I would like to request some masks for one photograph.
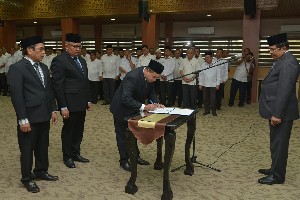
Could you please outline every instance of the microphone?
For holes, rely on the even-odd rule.
[[[242,53],[237,53],[239,54],[236,54],[232,56],[225,58],[224,59],[231,61],[237,60],[241,58],[242,58],[243,54],[242,56]]]

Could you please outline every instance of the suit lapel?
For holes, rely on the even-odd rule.
[[[84,74],[82,74],[81,70],[80,70],[75,62],[71,56],[66,52],[63,53],[65,53],[68,60],[72,65],[76,71],[84,77]],[[83,66],[82,66],[84,70],[85,74],[86,72]],[[82,63],[80,60],[81,64],[82,64]]]
[[[22,58],[25,60],[26,64],[26,66],[31,73],[34,77],[44,89],[44,86],[41,81],[40,78],[39,78],[37,73],[33,66],[31,65],[30,61],[26,60],[28,59]],[[45,74],[44,71],[43,73]]]
[[[44,84],[46,88],[48,81],[48,75],[47,71],[44,70],[48,70],[48,67],[46,67],[42,66],[42,63],[40,63],[40,66],[42,70],[44,77]]]

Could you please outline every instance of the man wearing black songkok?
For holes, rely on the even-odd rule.
[[[267,38],[270,54],[275,61],[271,69],[261,84],[261,92],[259,102],[259,112],[262,117],[269,120],[270,134],[270,147],[272,163],[271,164],[271,168],[267,169],[260,169],[258,172],[267,176],[258,180],[259,183],[272,185],[273,184],[281,184],[285,182],[286,169],[288,154],[289,141],[292,129],[293,121],[299,118],[298,101],[296,95],[296,83],[299,75],[300,69],[299,63],[289,50],[289,46],[286,33],[283,33],[274,35]]]
[[[154,82],[159,76],[162,72],[164,68],[162,64],[154,60],[150,60],[148,67],[139,67],[127,73],[118,89],[115,94],[110,105],[110,110],[113,115],[114,119],[114,123],[116,135],[117,144],[120,156],[120,165],[123,169],[127,171],[131,171],[132,169],[131,165],[128,160],[129,158],[126,151],[125,144],[125,134],[128,124],[124,119],[125,118],[139,113],[140,112],[153,110],[158,107],[163,107],[159,104],[145,104],[145,100],[147,99],[153,103],[157,102],[155,91]],[[138,149],[137,163],[141,165],[148,165],[150,163],[140,158]]]

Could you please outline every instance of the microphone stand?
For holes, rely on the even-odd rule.
[[[193,142],[192,157],[190,159],[192,163],[197,164],[203,167],[205,167],[218,172],[221,172],[221,170],[214,167],[209,164],[204,164],[200,162],[197,161],[197,156],[195,154],[195,147],[196,149],[195,141],[195,137],[194,135]],[[195,74],[196,80],[196,86],[198,82],[198,79],[199,73],[208,69],[212,68],[228,63],[228,61],[224,60],[224,62],[218,63],[219,61],[214,62],[212,65],[207,68],[198,70],[188,74],[186,74],[182,76],[174,78],[168,81],[172,81],[177,79],[180,78],[190,75]],[[185,164],[171,170],[171,172],[174,172],[186,166],[186,164]],[[198,167],[197,165],[196,167]]]

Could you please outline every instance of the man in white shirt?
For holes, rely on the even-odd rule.
[[[81,57],[85,59],[86,61],[90,61],[90,56],[87,52],[87,51],[86,47],[82,47],[81,50]]]
[[[199,64],[200,67],[204,62],[205,64],[205,60],[202,57],[200,53],[200,48],[195,46],[195,45],[193,46],[195,54],[194,55],[194,56],[197,60],[198,58]],[[202,108],[203,100],[203,92],[204,91],[197,89],[197,104],[199,108]]]
[[[183,60],[181,56],[181,50],[177,48],[174,54],[175,54],[174,60],[175,58],[175,67],[173,73],[174,78],[177,78],[174,80],[173,95],[174,101],[178,96],[177,101],[178,107],[181,107],[182,105],[182,81],[180,73],[180,67],[182,64],[182,60]],[[180,77],[178,78],[176,77]]]
[[[139,58],[139,67],[143,67],[148,66],[149,63],[151,59],[155,60],[155,56],[154,56],[149,53],[148,46],[146,45],[142,45],[142,50],[143,56],[142,54]]]
[[[121,61],[125,56],[124,57],[124,52],[123,48],[119,48],[118,51],[119,55],[118,56],[118,63],[117,65],[120,69],[120,65]],[[119,73],[115,81],[115,92],[119,86],[121,82],[120,75],[121,77],[121,73],[119,69]]]
[[[247,79],[248,73],[250,69],[251,71],[252,65],[252,60],[253,54],[248,53],[244,58],[236,62],[237,66],[232,80],[230,92],[229,107],[231,107],[234,105],[234,101],[237,91],[238,89],[239,91],[239,102],[238,106],[243,108],[246,95]]]
[[[161,60],[165,60],[163,62],[164,69],[160,76],[160,103],[164,105],[170,106],[174,106],[174,99],[172,91],[172,89],[174,86],[174,81],[169,81],[174,78],[173,77],[173,74],[175,66],[175,59],[171,57],[171,48],[168,46],[165,47],[165,53],[164,51],[165,56],[166,57]],[[168,102],[166,102],[166,99],[168,99]]]
[[[23,54],[20,48],[20,45],[16,43],[15,46],[15,50],[16,50],[15,54],[16,54],[17,61],[21,60],[23,56]]]
[[[197,89],[196,84],[196,75],[191,73],[199,70],[200,69],[199,62],[196,58],[192,57],[194,56],[194,52],[190,47],[186,52],[187,57],[183,59],[182,64],[180,68],[180,73],[182,77],[182,82],[183,102],[183,108],[197,109],[196,108]]]
[[[125,56],[121,59],[119,70],[121,75],[120,76],[120,80],[122,81],[127,73],[132,70],[136,68],[137,59],[131,56],[131,51],[128,49],[126,49],[124,53]]]
[[[104,80],[103,81],[104,99],[104,103],[101,104],[103,105],[108,105],[112,99],[115,91],[115,81],[117,77],[119,74],[118,57],[112,54],[113,51],[111,43],[106,46],[106,54],[102,56],[101,60],[102,62],[102,67],[100,70],[100,79]]]
[[[91,94],[91,103],[96,104],[97,104],[98,98],[99,89],[100,83],[100,70],[102,67],[102,65],[101,60],[96,59],[96,51],[91,51],[89,55],[90,55],[90,59],[91,60],[87,61],[88,75],[89,83]]]
[[[216,65],[216,67],[220,69],[221,76],[221,80],[219,89],[216,92],[216,104],[217,110],[220,110],[221,108],[221,102],[223,97],[224,99],[224,88],[225,84],[228,79],[228,61],[222,58],[223,53],[223,49],[219,48],[218,48],[216,52],[216,56],[213,60],[214,65]]]
[[[52,59],[56,56],[52,53],[52,49],[50,47],[46,47],[45,50],[45,55],[42,61],[42,63],[43,63],[48,66],[48,68],[49,70],[51,65]]]
[[[206,62],[201,65],[200,70],[202,70],[199,74],[199,89],[203,91],[203,96],[205,112],[202,114],[205,115],[210,114],[210,110],[212,110],[212,112],[213,116],[217,116],[216,111],[216,91],[217,89],[218,91],[221,80],[220,68],[218,66],[214,66],[212,62],[213,57],[212,56],[212,51],[209,51],[205,52],[205,61]]]

